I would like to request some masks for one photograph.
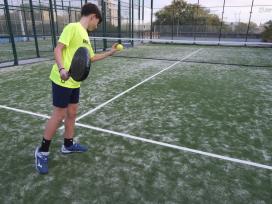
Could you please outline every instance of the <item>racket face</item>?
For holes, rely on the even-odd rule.
[[[70,75],[74,80],[79,82],[84,80],[88,77],[90,69],[91,64],[90,61],[90,55],[88,49],[84,47],[81,47],[77,49],[72,60],[69,72],[70,72]]]

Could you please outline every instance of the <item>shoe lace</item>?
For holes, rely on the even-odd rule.
[[[47,162],[48,160],[48,156],[41,154],[39,155],[41,164],[43,164]]]

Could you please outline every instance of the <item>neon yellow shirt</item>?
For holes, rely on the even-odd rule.
[[[71,23],[66,26],[63,31],[58,41],[59,42],[65,45],[65,47],[62,51],[62,60],[65,70],[69,71],[71,62],[74,55],[74,54],[79,47],[84,47],[88,48],[91,58],[95,55],[91,45],[89,37],[87,32],[83,26],[78,22],[76,23]],[[60,75],[57,64],[55,63],[51,71],[50,78],[54,83],[64,87],[71,88],[79,88],[80,86],[80,82],[76,82],[70,77],[67,81],[63,82],[62,81],[60,77]]]

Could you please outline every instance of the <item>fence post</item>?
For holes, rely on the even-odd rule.
[[[150,39],[152,39],[153,25],[153,0],[151,0],[151,22],[150,35]]]
[[[22,8],[21,6],[23,13],[23,17],[25,29],[25,34],[27,37],[27,41],[29,41],[28,27],[27,24],[26,18],[25,7],[23,1],[23,0],[22,1]]]
[[[54,0],[54,6],[56,18],[56,33],[59,34],[58,21],[57,9],[56,0]]]
[[[11,20],[9,11],[8,0],[4,0],[5,10],[5,11],[7,22],[9,33],[10,40],[12,45],[14,60],[14,65],[18,65],[18,60],[16,48],[15,43],[14,37],[12,29]]]
[[[132,23],[131,12],[131,8],[132,0],[129,0],[129,26],[128,24],[129,28],[129,33],[128,37],[131,38],[131,29]]]
[[[220,28],[219,39],[218,45],[220,45],[221,38],[222,34],[222,29],[224,17],[225,4],[225,0],[224,0],[223,4],[223,8],[221,22]]]
[[[144,38],[144,0],[142,0],[142,38]]]
[[[248,40],[248,37],[250,25],[251,21],[252,13],[254,2],[254,0],[252,0],[252,2],[250,14],[248,25],[246,34],[246,38],[245,42],[249,41]],[[246,47],[246,42],[245,45]]]
[[[118,38],[121,38],[121,2],[122,1],[118,0]],[[121,43],[121,39],[119,39],[118,42]]]
[[[71,23],[71,2],[69,1],[68,11],[69,23]]]
[[[132,0],[132,31],[131,29],[132,33],[132,37],[131,35],[132,39],[131,43],[133,47],[134,45],[134,39],[133,41],[134,35],[134,0]]]
[[[50,9],[49,14],[50,12],[50,18],[51,16],[50,20],[51,24],[50,22],[51,26],[51,32],[52,36],[51,34],[52,37],[53,47],[56,47],[57,42],[56,38],[55,27],[54,20],[54,16],[53,9],[52,0],[49,0]]]
[[[173,41],[174,37],[174,30],[175,16],[175,0],[173,0],[172,16],[172,27],[171,38]]]
[[[102,33],[103,37],[106,37],[106,4],[104,0],[102,0]],[[105,39],[103,39],[103,50],[105,51],[107,48],[107,40]]]
[[[41,18],[42,26],[43,39],[45,40],[45,35],[44,22],[43,13],[43,9],[41,9],[41,1],[39,0],[39,5]]]
[[[197,28],[198,18],[199,4],[199,0],[198,1],[197,5],[196,18],[194,20],[195,25],[194,26],[194,43],[195,45],[196,37],[196,32]]]
[[[140,24],[141,14],[140,16],[141,9],[141,5],[140,4],[141,0],[138,0],[138,23],[137,34],[137,38],[141,37],[140,36]]]
[[[37,57],[40,57],[39,49],[38,44],[36,29],[35,21],[34,16],[33,7],[32,0],[29,0],[30,7],[31,17],[32,22],[32,26],[34,37],[35,43],[36,53]]]

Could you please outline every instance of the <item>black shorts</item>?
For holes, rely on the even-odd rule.
[[[58,85],[53,82],[52,83],[52,89],[53,105],[60,108],[64,108],[68,107],[69,104],[76,104],[79,102],[80,88],[73,88],[75,89],[63,87]]]

